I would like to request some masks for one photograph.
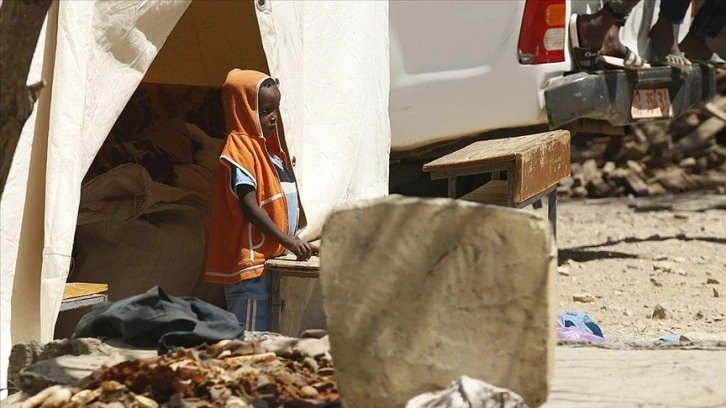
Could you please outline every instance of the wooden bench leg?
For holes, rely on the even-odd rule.
[[[557,236],[557,230],[556,226],[557,220],[557,192],[555,188],[553,191],[549,193],[548,198],[548,218],[552,225],[554,237],[556,242]]]
[[[271,305],[271,331],[278,334],[280,330],[280,321],[282,310],[284,306],[284,301],[281,296],[280,285],[280,281],[281,279],[280,274],[272,270],[271,270],[266,273],[272,273],[271,286],[271,292],[272,296]]]
[[[458,198],[457,195],[457,177],[448,177],[448,197],[454,199]]]

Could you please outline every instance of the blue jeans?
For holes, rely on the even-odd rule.
[[[244,325],[245,330],[250,331],[271,331],[271,310],[272,306],[271,287],[271,273],[265,273],[257,278],[242,281],[238,283],[224,286],[225,298],[227,305],[227,310],[235,315],[240,323]]]
[[[726,0],[706,0],[697,13],[690,28],[689,32],[702,37],[716,37],[726,24]],[[660,4],[659,18],[673,24],[680,24],[682,23],[691,0],[662,0]]]

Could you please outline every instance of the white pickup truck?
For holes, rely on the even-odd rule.
[[[390,110],[393,158],[406,158],[441,142],[458,140],[496,130],[512,129],[512,135],[528,131],[533,127],[583,129],[612,131],[635,122],[677,116],[693,104],[712,98],[715,91],[715,71],[698,66],[687,72],[660,66],[639,72],[616,70],[591,73],[574,73],[569,49],[567,20],[572,13],[590,13],[601,9],[602,1],[578,0],[420,1],[397,0],[390,2],[390,55],[391,77]],[[648,58],[648,31],[657,18],[659,1],[643,0],[632,13],[621,33],[624,44]],[[634,97],[648,96],[649,91],[669,95],[670,111],[636,109],[632,102]],[[678,29],[680,39],[687,33],[689,25],[688,20]]]

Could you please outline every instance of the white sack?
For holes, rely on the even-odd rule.
[[[406,408],[528,408],[521,396],[507,389],[494,386],[482,381],[471,378],[463,375],[458,381],[452,382],[450,386],[444,390],[422,394],[413,398],[407,402]]]

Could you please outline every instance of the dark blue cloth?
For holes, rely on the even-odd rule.
[[[139,347],[156,348],[159,354],[164,354],[178,347],[194,347],[205,343],[210,344],[226,339],[244,339],[244,330],[233,314],[199,299],[188,297],[177,297],[168,295],[156,285],[145,293],[113,302],[105,302],[94,306],[91,311],[82,317],[75,329],[73,338],[88,337],[111,337],[120,338],[131,345]]]

